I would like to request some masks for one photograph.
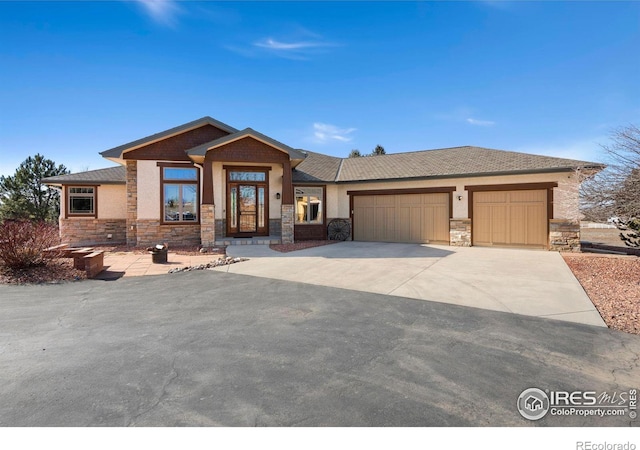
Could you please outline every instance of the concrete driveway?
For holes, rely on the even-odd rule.
[[[532,423],[518,414],[516,400],[525,388],[614,392],[637,387],[640,338],[602,328],[453,305],[327,287],[209,271],[201,271],[160,276],[124,278],[116,281],[91,280],[57,285],[0,287],[0,426],[514,426],[628,426],[640,423],[629,417],[549,416]]]
[[[606,326],[598,312],[558,252],[495,248],[434,246],[430,245],[353,242],[342,242],[284,254],[274,251],[265,246],[228,246],[228,255],[250,257],[250,261],[218,269],[233,273],[314,284],[453,304],[600,326]]]

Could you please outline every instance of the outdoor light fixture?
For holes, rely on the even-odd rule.
[[[463,197],[462,195],[458,195],[457,198],[459,201],[462,201]]]
[[[281,195],[280,193],[276,193],[276,199],[280,200],[281,196]]]

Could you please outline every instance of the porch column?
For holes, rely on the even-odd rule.
[[[202,183],[203,187],[202,194],[202,200],[200,210],[200,223],[201,247],[213,247],[215,244],[215,214],[213,185],[212,164],[213,164],[207,152],[203,166]]]
[[[282,198],[281,213],[281,242],[284,244],[294,242],[294,216],[295,210],[294,205],[291,166],[290,162],[288,161],[283,164]]]
[[[126,193],[127,197],[126,202],[127,207],[126,226],[126,239],[127,245],[133,246],[137,245],[137,160],[126,160]]]

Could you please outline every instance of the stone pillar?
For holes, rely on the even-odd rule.
[[[128,160],[126,163],[126,177],[127,207],[126,230],[126,239],[127,245],[133,246],[137,245],[137,196],[137,161]]]
[[[580,225],[579,221],[567,219],[549,219],[549,250],[555,251],[578,252],[580,251]]]
[[[283,244],[292,243],[294,242],[294,205],[290,204],[283,204],[281,207],[281,241]]]
[[[201,245],[203,248],[215,246],[215,210],[213,204],[202,204],[200,210],[200,227]]]
[[[457,246],[470,247],[472,242],[471,225],[471,220],[466,218],[464,219],[458,219],[450,218],[450,246]]]

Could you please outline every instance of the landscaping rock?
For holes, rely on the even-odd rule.
[[[249,259],[245,258],[237,257],[235,258],[228,256],[227,257],[218,259],[213,261],[209,263],[186,267],[174,268],[169,270],[168,273],[172,273],[187,272],[191,271],[198,270],[212,269],[216,267],[228,265],[246,261]]]

